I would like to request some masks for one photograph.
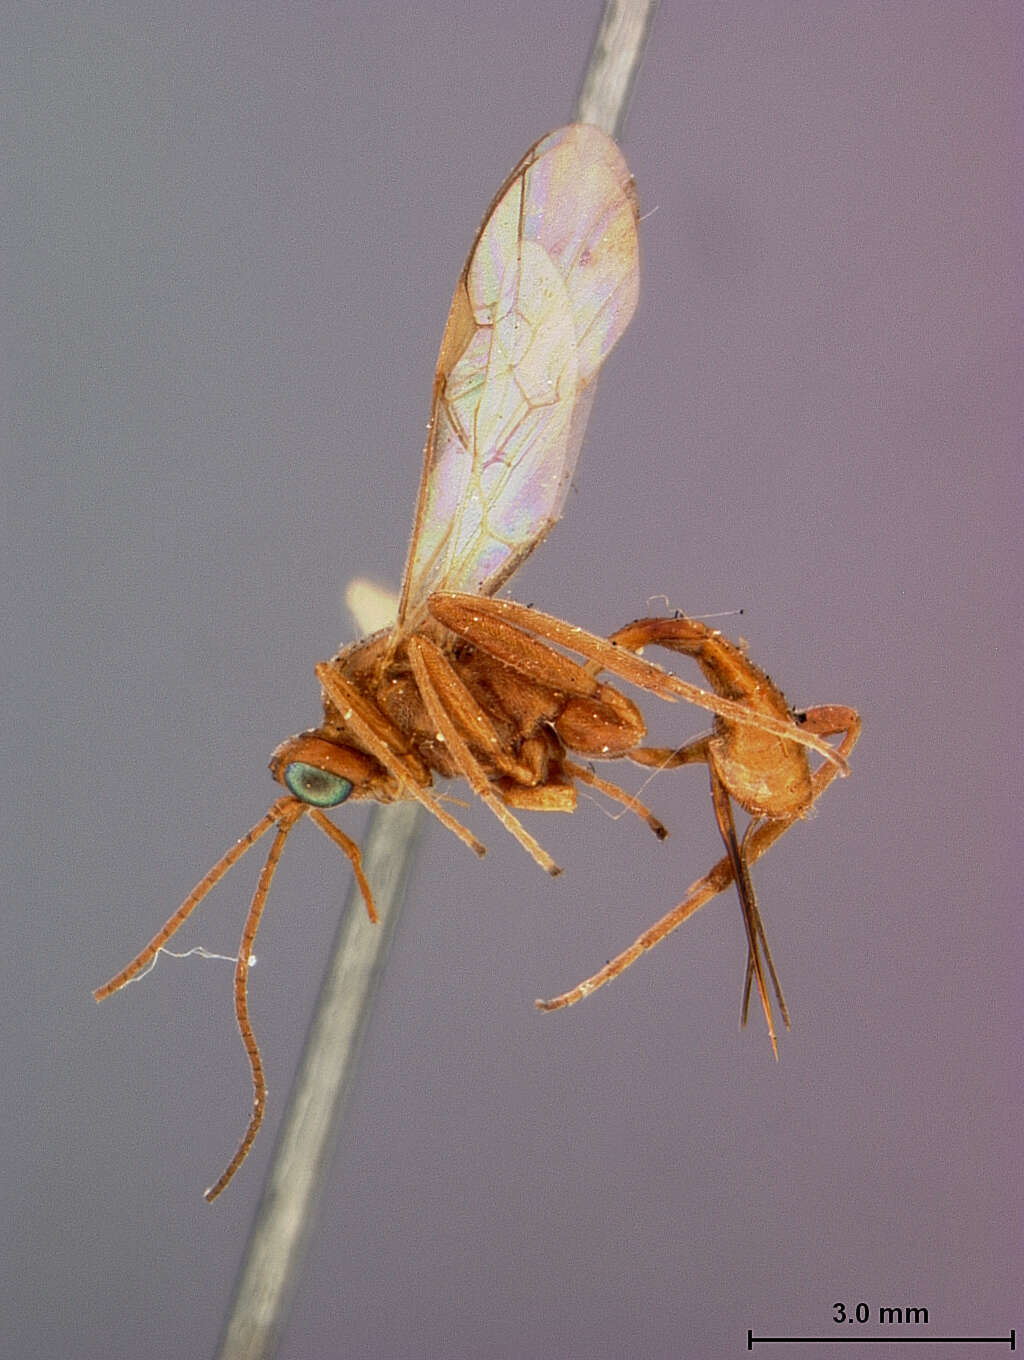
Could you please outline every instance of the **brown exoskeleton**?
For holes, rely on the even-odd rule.
[[[772,683],[721,635],[683,617],[639,620],[607,639],[493,595],[558,520],[572,475],[598,369],[632,317],[637,295],[637,209],[632,180],[616,145],[596,128],[574,124],[544,138],[527,153],[494,200],[459,279],[441,346],[423,475],[396,626],[350,646],[316,668],[325,708],[321,726],[284,741],[271,758],[271,772],[287,791],[211,870],[139,955],[94,995],[100,1001],[143,971],[226,871],[272,827],[276,830],[244,927],[235,966],[235,1011],[252,1070],[253,1114],[236,1154],[206,1197],[214,1200],[244,1160],[264,1115],[266,1092],[262,1063],[248,1016],[247,979],[252,946],[283,844],[298,820],[308,815],[351,859],[371,920],[377,918],[356,845],[323,811],[348,799],[415,799],[480,855],[484,845],[443,807],[432,791],[434,777],[462,777],[545,871],[559,870],[512,810],[573,811],[579,783],[595,788],[640,816],[663,839],[666,829],[634,796],[599,777],[578,760],[624,759],[662,769],[700,761],[709,767],[716,816],[728,854],[671,915],[594,977],[541,1008],[568,1005],[616,974],[694,909],[735,879],[747,928],[748,958],[743,1015],[755,980],[775,1046],[766,964],[786,1019],[750,880],[749,865],[800,816],[845,763],[859,728],[853,711],[828,708],[795,716]],[[599,676],[603,673],[669,701],[686,700],[715,713],[714,733],[678,749],[644,748],[645,723],[635,703]],[[712,687],[708,693],[637,655],[653,643],[697,659]],[[730,798],[755,818],[742,842],[736,838]],[[807,751],[816,750],[827,762],[812,776]],[[824,738],[841,731],[847,735],[837,751]]]
[[[786,1027],[790,1020],[763,929],[749,868],[795,821],[804,817],[841,768],[828,760],[813,774],[800,735],[842,736],[836,755],[846,760],[858,739],[861,723],[856,710],[843,706],[818,706],[799,713],[792,712],[779,688],[738,647],[702,623],[680,616],[638,620],[612,635],[611,641],[635,651],[653,643],[695,659],[718,696],[746,703],[749,712],[790,721],[793,735],[781,739],[766,727],[735,721],[719,712],[712,732],[677,749],[638,747],[625,754],[636,763],[664,770],[698,762],[708,766],[715,816],[727,855],[691,888],[685,899],[602,969],[566,993],[535,1005],[545,1012],[573,1004],[616,976],[732,881],[737,884],[748,942],[748,959],[741,1014],[741,1023],[746,1024],[752,983],[756,982],[775,1054],[777,1043],[764,973],[766,964]],[[751,817],[742,841],[737,836],[731,802],[736,801]]]

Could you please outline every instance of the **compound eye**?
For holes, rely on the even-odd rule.
[[[323,808],[336,806],[349,797],[353,787],[352,781],[311,764],[295,760],[287,766],[283,773],[283,781],[290,792],[302,801],[313,806]]]

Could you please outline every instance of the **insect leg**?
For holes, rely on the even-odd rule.
[[[342,715],[344,721],[367,751],[400,781],[406,795],[419,801],[444,825],[480,856],[486,854],[486,847],[466,828],[453,818],[415,777],[412,771],[375,731],[363,712],[364,701],[348,682],[328,663],[319,663],[314,670],[325,692]]]
[[[427,606],[435,618],[469,640],[488,650],[495,620],[502,620],[527,634],[535,634],[579,654],[605,670],[668,701],[682,699],[738,723],[749,725],[781,738],[792,740],[817,751],[844,775],[850,773],[840,754],[815,734],[804,729],[794,730],[791,722],[690,684],[632,652],[630,645],[643,646],[643,641],[632,643],[605,639],[547,614],[507,600],[440,592],[431,596]],[[576,667],[592,681],[593,677],[582,667]]]
[[[458,764],[460,772],[467,780],[474,791],[542,868],[552,875],[562,872],[551,857],[525,829],[491,788],[490,781],[469,747],[441,697],[440,691],[453,698],[465,712],[465,702],[476,703],[438,647],[421,635],[415,634],[408,640],[407,649],[414,676],[428,713]]]
[[[663,823],[642,803],[633,795],[614,784],[599,777],[591,770],[575,762],[566,760],[563,768],[578,781],[594,788],[638,815],[651,829],[660,840],[667,838],[668,832]]]
[[[547,1000],[538,1000],[535,1004],[540,1011],[551,1011],[574,1004],[622,973],[644,953],[656,945],[733,882],[733,868],[728,855],[720,859],[705,876],[692,885],[684,899],[644,932],[627,948],[574,988]],[[861,730],[861,719],[854,709],[838,706],[819,706],[796,715],[797,721],[801,721],[819,736],[844,735],[837,752],[844,760],[848,759],[856,744]],[[799,818],[791,817],[758,822],[745,840],[744,856],[749,869]],[[838,767],[827,763],[812,774],[813,802],[817,801],[837,775]]]
[[[370,886],[362,867],[362,856],[360,848],[355,842],[330,821],[320,809],[308,807],[307,814],[324,833],[335,842],[352,864],[354,874],[368,912],[370,922],[376,924],[379,920]]]

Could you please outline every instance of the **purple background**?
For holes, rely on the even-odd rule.
[[[1014,100],[1022,11],[1008,3],[747,3],[664,5],[623,137],[644,210],[641,308],[605,373],[564,523],[514,582],[516,596],[601,632],[668,601],[694,615],[744,609],[723,623],[800,703],[850,702],[865,715],[852,775],[755,870],[767,927],[795,1024],[774,1064],[760,1015],[736,1032],[745,947],[736,901],[723,896],[612,987],[567,1014],[539,1017],[531,1002],[577,981],[663,912],[720,853],[703,775],[690,770],[658,779],[647,795],[673,831],[667,845],[586,803],[576,817],[529,820],[567,872],[551,883],[481,808],[467,818],[492,849],[482,864],[439,827],[426,834],[282,1356],[740,1355],[748,1326],[763,1335],[833,1335],[832,1303],[929,1307],[932,1335],[994,1335],[1019,1326],[1018,764],[1020,339]],[[261,935],[252,1003],[269,1073],[272,1113],[251,1161],[216,1208],[200,1198],[237,1142],[251,1099],[224,963],[163,962],[146,981],[97,1009],[89,992],[134,953],[210,864],[270,804],[269,749],[319,714],[312,665],[352,635],[340,595],[356,573],[398,584],[411,521],[434,359],[456,275],[488,199],[529,143],[568,118],[597,6],[434,4],[161,5],[127,2],[8,6],[0,64],[13,157],[5,174],[4,695],[2,1221],[0,1351],[4,1356],[195,1357],[213,1350],[349,871],[320,835],[301,827],[288,848]],[[257,865],[237,868],[183,941],[232,952]],[[658,738],[684,740],[704,719],[681,709],[651,713]]]

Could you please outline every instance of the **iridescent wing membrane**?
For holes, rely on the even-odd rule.
[[[410,633],[422,620],[427,598],[438,589],[492,595],[559,520],[582,439],[596,373],[632,318],[638,295],[637,203],[632,178],[615,143],[596,127],[576,123],[548,135],[529,151],[494,198],[456,287],[437,365],[430,429],[399,614],[399,633]]]

